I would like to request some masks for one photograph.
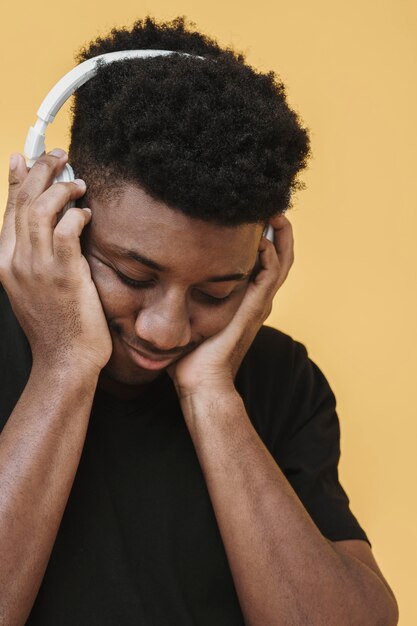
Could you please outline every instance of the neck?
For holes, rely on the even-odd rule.
[[[148,387],[150,383],[135,385],[131,385],[117,381],[112,378],[103,370],[102,370],[99,376],[97,387],[114,396],[120,399],[125,400],[133,399],[140,396]]]

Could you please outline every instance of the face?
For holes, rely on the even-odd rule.
[[[230,321],[243,299],[255,261],[262,230],[262,225],[221,226],[188,217],[151,198],[140,188],[134,185],[126,185],[116,201],[89,201],[93,217],[82,236],[82,251],[88,262],[101,300],[113,342],[113,353],[101,376],[101,385],[123,397],[135,395],[147,384],[153,381],[166,367],[192,350],[207,338],[223,330]]]

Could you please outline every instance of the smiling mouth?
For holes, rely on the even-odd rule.
[[[130,348],[145,358],[155,361],[164,361],[179,357],[179,353],[173,354],[163,354],[150,353],[133,347],[129,345]]]
[[[149,370],[160,370],[164,369],[180,356],[181,356],[181,353],[173,354],[159,354],[151,353],[136,349],[125,342],[123,342],[126,346],[134,362],[141,368]]]

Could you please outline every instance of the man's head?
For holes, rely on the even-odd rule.
[[[134,385],[151,381],[172,360],[179,357],[229,324],[241,301],[255,260],[262,229],[270,217],[288,209],[292,191],[299,186],[296,174],[305,166],[309,151],[308,134],[286,103],[284,88],[272,73],[260,74],[244,63],[243,57],[188,29],[182,18],[168,24],[158,24],[149,18],[136,23],[132,30],[113,30],[109,38],[100,38],[79,54],[79,61],[112,51],[134,49],[167,49],[201,56],[205,59],[180,55],[123,61],[101,67],[95,77],[78,90],[75,98],[69,159],[77,175],[88,183],[83,205],[92,207],[93,220],[83,236],[82,245],[100,295],[112,335],[114,351],[105,373],[118,383]],[[152,364],[129,350],[129,346],[162,361]],[[144,284],[132,286],[121,275]]]

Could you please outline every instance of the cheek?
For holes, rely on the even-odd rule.
[[[193,310],[192,319],[192,328],[202,337],[207,338],[223,330],[229,324],[240,305],[246,291],[242,291],[231,300],[223,305],[217,306],[198,306]]]
[[[108,319],[113,317],[131,313],[138,305],[138,298],[133,298],[129,289],[121,283],[112,269],[98,260],[90,257],[88,260],[93,282],[94,282],[101,300],[105,314]]]
[[[199,306],[193,310],[191,317],[191,323],[193,332],[203,338],[207,338],[219,332],[225,328],[229,322],[232,316],[228,314],[224,307],[220,308],[210,307],[203,307]]]

